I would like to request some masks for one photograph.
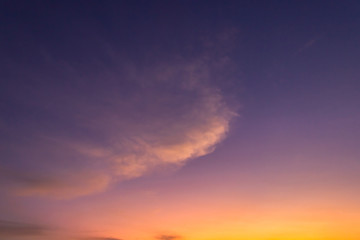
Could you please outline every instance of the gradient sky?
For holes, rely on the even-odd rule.
[[[0,11],[0,240],[275,240],[358,240],[360,235],[360,12],[360,1],[84,1],[26,1],[2,0]]]

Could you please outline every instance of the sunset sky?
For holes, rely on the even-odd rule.
[[[282,1],[278,0],[250,1],[189,1],[185,0],[141,1],[35,1],[1,0],[0,8],[0,240],[360,240],[360,1]]]

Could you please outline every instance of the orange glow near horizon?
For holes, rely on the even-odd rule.
[[[179,193],[172,193],[163,199],[165,192],[147,192],[142,191],[125,196],[113,196],[105,200],[93,202],[80,206],[75,204],[73,213],[64,217],[64,219],[74,219],[67,223],[70,229],[77,225],[77,231],[87,231],[91,229],[100,233],[99,235],[130,239],[142,239],[149,240],[154,238],[159,232],[171,236],[181,235],[184,240],[216,240],[220,239],[233,240],[336,240],[341,237],[351,240],[356,240],[359,235],[360,210],[355,200],[351,201],[345,197],[321,193],[306,196],[301,199],[295,199],[291,195],[282,195],[281,197],[271,198],[264,196],[262,202],[257,199],[243,199],[238,195],[214,195],[211,199],[206,193],[193,195],[191,199],[186,195]],[[127,208],[130,204],[132,204],[132,209]],[[140,202],[147,202],[141,205]]]

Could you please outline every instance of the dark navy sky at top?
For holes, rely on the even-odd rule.
[[[286,113],[289,118],[304,117],[319,122],[328,117],[345,116],[359,117],[356,111],[358,103],[360,40],[360,1],[126,1],[2,1],[0,9],[0,45],[1,109],[12,122],[25,114],[18,109],[11,96],[16,95],[17,88],[30,79],[18,77],[23,68],[47,71],[43,53],[49,53],[54,57],[73,64],[96,57],[106,64],[107,56],[99,52],[98,43],[104,40],[117,47],[123,53],[123,57],[141,65],[151,63],[153,58],[161,59],[179,53],[190,56],[200,50],[186,47],[196,44],[202,36],[213,37],[223,29],[230,28],[239,28],[239,41],[232,55],[241,72],[241,79],[226,90],[238,94],[244,106],[242,113],[250,124],[254,124],[254,129],[264,125],[258,123],[274,116],[278,116]],[[304,48],[310,41],[315,41],[312,45]],[[78,65],[85,70],[89,66]]]
[[[1,40],[2,50],[8,57],[35,60],[34,51],[40,46],[48,48],[62,58],[77,58],[80,52],[82,57],[86,57],[86,49],[93,46],[86,42],[89,32],[96,33],[112,43],[116,43],[124,48],[131,57],[143,59],[144,54],[161,54],[166,51],[177,51],[201,36],[215,34],[220,30],[227,27],[236,27],[240,29],[241,37],[242,57],[245,71],[259,72],[262,68],[271,67],[274,61],[285,61],[307,42],[316,37],[331,37],[332,42],[324,41],[321,45],[328,44],[340,49],[331,49],[337,54],[353,48],[352,43],[359,38],[358,28],[360,24],[358,13],[360,5],[357,1],[207,1],[96,1],[62,1],[57,3],[45,1],[2,1],[1,14]]]
[[[69,61],[77,61],[91,57],[91,50],[96,42],[89,38],[99,36],[120,48],[126,57],[139,62],[150,62],[155,57],[165,57],[170,53],[184,52],[184,47],[197,41],[199,37],[217,34],[222,29],[236,26],[240,31],[239,50],[234,53],[244,74],[250,79],[249,85],[263,85],[266,90],[267,74],[284,74],[296,71],[295,68],[313,72],[315,67],[332,67],[347,64],[343,67],[356,67],[357,47],[360,36],[359,30],[360,22],[358,15],[360,8],[358,1],[191,1],[69,1],[62,2],[42,1],[2,1],[0,25],[1,29],[2,74],[7,73],[5,67],[10,62],[32,65],[41,64],[43,56],[38,53],[40,49],[51,52],[55,57]],[[310,41],[318,37],[317,48],[294,57],[297,51]]]
[[[64,58],[76,58],[78,53],[84,54],[87,48],[93,47],[83,39],[91,32],[99,35],[112,43],[116,43],[122,46],[130,56],[143,59],[143,53],[152,54],[167,51],[177,51],[201,36],[215,34],[220,30],[227,27],[236,27],[240,29],[242,37],[243,57],[249,69],[254,68],[258,69],[276,60],[284,60],[295,49],[313,38],[330,36],[334,37],[333,41],[337,40],[337,46],[352,44],[351,40],[360,37],[357,29],[359,25],[358,12],[360,4],[356,1],[201,1],[82,1],[50,2],[46,1],[3,1],[1,12],[2,50],[14,56],[14,51],[21,57],[33,57],[34,47],[44,46]]]

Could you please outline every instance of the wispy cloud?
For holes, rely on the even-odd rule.
[[[229,59],[226,52],[216,49],[215,54],[207,51],[192,58],[179,58],[166,62],[156,59],[150,64],[138,66],[115,59],[111,60],[117,67],[85,72],[74,67],[70,74],[65,74],[65,79],[51,84],[45,81],[40,88],[25,92],[23,98],[29,99],[22,108],[34,109],[40,113],[33,118],[29,116],[21,127],[13,127],[13,135],[18,137],[9,146],[13,163],[7,167],[14,173],[6,176],[13,182],[14,190],[17,194],[59,197],[74,197],[101,191],[111,184],[126,179],[139,177],[163,166],[181,166],[189,160],[211,153],[219,142],[223,140],[229,130],[231,120],[236,114],[234,109],[228,104],[218,83],[225,81],[229,74]],[[17,169],[22,161],[30,166],[26,171]],[[59,84],[68,81],[72,84]]]
[[[313,46],[320,38],[320,36],[317,36],[313,38],[307,42],[301,47],[296,51],[294,55],[296,56],[297,55],[309,48]]]

